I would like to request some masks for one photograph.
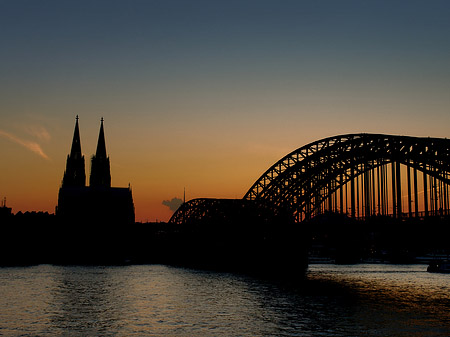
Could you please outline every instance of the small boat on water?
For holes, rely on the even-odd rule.
[[[449,273],[450,275],[450,261],[445,260],[431,261],[427,269],[428,272],[439,273]]]

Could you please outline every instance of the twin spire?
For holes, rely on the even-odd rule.
[[[77,158],[81,156],[81,145],[80,138],[78,121],[79,119],[78,114],[76,117],[76,123],[75,127],[73,140],[70,155],[70,157],[75,158]]]
[[[78,121],[78,117],[77,115],[71,151],[67,158],[66,170],[65,170],[62,183],[62,187],[66,187],[85,186],[86,181],[85,170],[85,165],[84,156],[82,155]]]
[[[101,123],[98,141],[96,153],[91,160],[91,165],[90,186],[96,186],[111,187],[111,183],[110,166],[109,157],[107,157],[106,149],[105,136],[104,138],[103,118],[101,118]]]
[[[78,187],[86,185],[85,165],[84,158],[81,151],[81,145],[78,120],[80,119],[77,114],[71,151],[67,158],[66,171],[65,170],[62,183],[62,187]],[[106,146],[103,123],[105,119],[101,118],[101,123],[97,147],[96,153],[91,160],[90,187],[111,187],[110,163],[106,151]]]

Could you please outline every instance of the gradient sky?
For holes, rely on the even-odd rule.
[[[339,134],[366,132],[421,136],[450,137],[450,1],[379,0],[337,1],[230,0],[180,1],[163,0],[129,1],[0,0],[0,197],[5,197],[13,212],[39,210],[53,212],[71,144],[76,114],[80,116],[81,146],[87,162],[86,173],[90,173],[90,158],[95,152],[101,116],[105,118],[105,135],[111,163],[112,186],[122,187],[132,185],[137,221],[168,220],[173,212],[161,202],[182,196],[185,187],[187,200],[198,197],[241,198],[261,174],[284,155],[312,141]]]

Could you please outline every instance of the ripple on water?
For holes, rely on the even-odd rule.
[[[324,336],[448,336],[450,331],[449,275],[429,274],[424,271],[424,266],[361,265],[355,266],[311,265],[305,282],[294,286],[232,274],[200,271],[156,265],[113,267],[62,267],[43,265],[29,268],[0,268],[0,334],[6,336],[29,335],[83,336],[90,335],[115,336],[134,336],[151,335],[155,336],[180,335],[227,336],[231,335]]]

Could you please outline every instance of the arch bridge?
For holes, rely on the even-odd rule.
[[[322,139],[308,144],[286,155],[270,167],[250,188],[243,198],[234,201],[221,199],[194,199],[182,205],[170,219],[170,223],[179,223],[226,217],[229,211],[242,215],[246,209],[251,209],[254,214],[262,214],[254,209],[264,209],[264,218],[289,215],[295,222],[301,222],[327,212],[339,213],[354,218],[367,218],[377,215],[396,217],[421,217],[449,215],[450,197],[449,193],[450,175],[450,140],[441,138],[429,138],[376,134],[348,134]]]

